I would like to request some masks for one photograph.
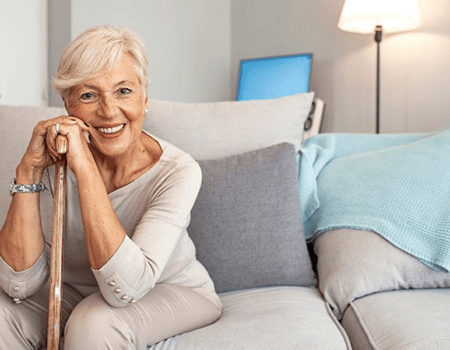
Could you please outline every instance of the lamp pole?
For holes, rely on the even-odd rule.
[[[379,134],[380,132],[380,43],[382,39],[382,26],[378,25],[377,25],[375,29],[375,36],[374,38],[377,44],[377,51],[376,74],[376,133]]]

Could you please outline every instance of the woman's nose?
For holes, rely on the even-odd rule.
[[[117,115],[118,109],[118,108],[117,104],[115,100],[109,96],[102,96],[101,100],[100,101],[100,113],[102,117],[107,118],[113,118]]]

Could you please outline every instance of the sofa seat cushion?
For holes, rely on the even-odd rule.
[[[364,350],[424,350],[450,349],[450,289],[423,289],[419,290],[405,290],[377,293],[352,302],[344,314],[342,323],[352,343],[353,349]]]
[[[150,347],[151,350],[200,350],[243,349],[247,350],[258,349],[350,349],[346,336],[339,324],[329,310],[318,289],[303,287],[269,287],[230,292],[220,294],[223,305],[223,312],[221,318],[212,325],[174,337]]]

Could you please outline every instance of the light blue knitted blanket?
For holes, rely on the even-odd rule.
[[[298,158],[299,172],[299,192],[306,238],[311,241],[318,235],[331,229],[348,228],[371,230],[376,232],[401,249],[415,256],[434,269],[450,272],[450,129],[438,132],[426,134],[367,135],[361,134],[321,134],[307,140],[303,145]]]

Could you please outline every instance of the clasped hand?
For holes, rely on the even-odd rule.
[[[68,165],[73,171],[83,164],[91,154],[89,148],[89,126],[80,119],[72,116],[57,116],[59,117],[41,121],[35,126],[31,139],[25,154],[22,160],[23,165],[36,170],[41,171],[57,162],[65,153]],[[58,131],[56,125],[59,124]]]

